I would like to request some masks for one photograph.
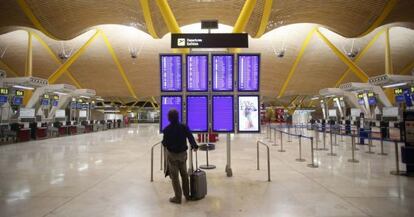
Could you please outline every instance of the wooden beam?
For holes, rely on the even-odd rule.
[[[388,1],[384,8],[382,12],[372,24],[365,32],[358,36],[359,37],[365,36],[378,27],[382,25],[384,20],[387,18],[390,13],[394,8],[398,1],[399,0],[388,0]]]
[[[13,77],[14,76],[15,77],[19,77],[18,73],[7,64],[1,60],[0,61],[0,68],[4,69],[7,73],[11,73]]]

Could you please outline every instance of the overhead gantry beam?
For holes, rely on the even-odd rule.
[[[383,22],[388,16],[394,8],[398,1],[399,0],[388,0],[388,1],[384,8],[382,12],[372,24],[365,32],[358,36],[359,37],[365,36],[378,27],[382,25]]]
[[[156,32],[154,27],[151,15],[151,13],[148,0],[140,0],[140,4],[142,9],[144,18],[146,25],[148,33],[155,39],[158,39],[159,37]]]
[[[31,34],[45,49],[56,63],[60,65],[62,64],[58,57],[56,55],[43,39],[35,33],[33,31]],[[66,69],[66,74],[70,79],[75,86],[80,89],[82,88],[82,87],[77,79],[75,79],[75,78],[72,73],[71,73],[67,70]]]
[[[32,76],[32,72],[33,72],[32,68],[33,64],[33,53],[32,38],[32,34],[29,30],[28,33],[28,40],[26,56],[25,69],[25,76]]]
[[[120,63],[118,58],[114,50],[107,37],[103,31],[101,31],[101,35],[103,39],[105,44],[106,44],[107,48],[111,55],[113,60],[115,63],[121,76],[124,81],[126,85],[128,90],[133,98],[137,99],[137,97],[127,76],[124,69]]]
[[[357,63],[360,61],[360,60],[373,45],[378,39],[382,33],[383,34],[385,32],[385,28],[377,33],[376,34],[362,50],[355,58],[354,62]],[[335,87],[339,87],[339,86],[351,71],[351,70],[348,66],[348,68],[341,76],[337,82],[336,81]]]
[[[265,6],[264,4],[263,12],[260,24],[257,32],[255,36],[253,37],[257,38],[260,38],[264,33],[266,29],[269,19],[271,12],[271,10],[273,6],[273,0],[265,0]]]
[[[325,43],[341,61],[349,67],[355,74],[357,76],[364,82],[367,82],[368,80],[368,75],[358,66],[351,60],[342,52],[332,43],[318,30],[316,30],[316,32],[319,38],[323,40]]]
[[[26,16],[37,29],[49,37],[53,39],[58,40],[58,38],[53,35],[48,31],[44,28],[40,22],[34,14],[29,6],[26,2],[25,0],[17,0],[17,2],[21,9],[24,13]]]
[[[300,51],[294,63],[291,68],[285,81],[283,84],[281,89],[278,95],[278,99],[279,98],[283,96],[292,77],[295,72],[298,65],[303,56],[304,53],[316,30],[316,28],[313,28],[307,35],[303,43],[302,44]]]
[[[100,35],[101,31],[102,30],[96,30],[95,34],[79,49],[63,64],[51,75],[49,76],[48,80],[50,84],[52,84],[56,82],[63,74],[85,51],[88,46]]]

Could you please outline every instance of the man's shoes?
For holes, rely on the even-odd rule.
[[[181,200],[175,197],[173,197],[168,200],[172,203],[181,204]]]

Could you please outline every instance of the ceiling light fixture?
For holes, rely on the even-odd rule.
[[[396,83],[383,86],[383,88],[389,88],[403,86],[408,84],[406,82],[402,82],[400,83]]]
[[[14,88],[22,89],[27,90],[33,90],[36,88],[30,87],[19,85],[13,85]]]

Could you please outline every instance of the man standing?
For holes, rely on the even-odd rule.
[[[191,145],[192,149],[198,150],[198,145],[197,145],[193,136],[189,129],[186,125],[179,123],[179,116],[178,112],[174,108],[168,112],[168,119],[170,123],[163,131],[163,137],[162,144],[167,150],[167,155],[168,169],[169,175],[172,181],[172,185],[174,190],[175,196],[169,199],[170,202],[180,204],[182,197],[183,193],[186,199],[186,200],[190,200],[189,187],[189,179],[187,171],[187,166],[186,162],[187,158],[187,138]],[[182,192],[181,188],[178,174],[180,173],[181,178],[182,182]]]

